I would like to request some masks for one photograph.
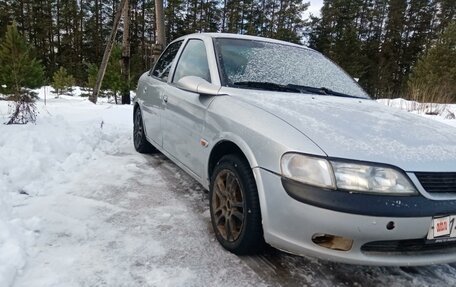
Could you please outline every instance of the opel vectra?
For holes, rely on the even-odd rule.
[[[314,256],[340,262],[373,265],[419,265],[456,261],[456,129],[422,117],[387,107],[372,100],[348,74],[317,51],[298,45],[265,38],[227,34],[203,33],[181,37],[170,43],[152,69],[140,77],[134,108],[134,146],[138,152],[160,151],[208,189],[211,220],[216,238],[224,248],[236,254],[259,252],[265,243],[290,253]]]

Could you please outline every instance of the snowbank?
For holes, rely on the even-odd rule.
[[[18,270],[22,268],[25,264],[25,260],[23,236],[23,231],[20,222],[11,219],[11,208],[10,204],[11,200],[6,190],[3,186],[0,186],[0,286],[8,286],[14,279]]]
[[[395,99],[378,99],[377,102],[384,104],[388,106],[400,109],[409,112],[418,114],[422,116],[448,124],[456,127],[456,104],[447,104],[425,103],[420,103],[415,101],[411,101],[400,98]]]
[[[26,221],[17,219],[12,208],[15,204],[19,204],[29,195],[36,197],[43,196],[54,191],[55,182],[64,183],[69,180],[74,171],[83,168],[88,162],[97,160],[100,156],[117,152],[122,145],[131,144],[123,131],[131,127],[131,106],[115,106],[107,104],[94,105],[83,98],[62,96],[60,99],[48,98],[46,107],[41,99],[37,104],[39,113],[36,125],[31,124],[23,126],[6,126],[0,123],[0,258],[0,286],[10,286],[18,272],[25,266],[27,254],[40,228],[38,219],[33,217]],[[3,124],[7,120],[8,108],[8,103],[0,100],[0,120]],[[40,97],[45,92],[49,92],[48,87],[39,90]]]
[[[69,287],[76,286],[168,286],[172,287],[227,286],[265,286],[254,272],[237,257],[222,249],[208,230],[210,219],[204,191],[187,175],[160,155],[145,156],[135,151],[132,142],[132,106],[119,106],[103,103],[95,106],[84,97],[48,98],[47,107],[40,99],[38,123],[24,126],[0,126],[0,178],[2,189],[1,205],[8,211],[0,214],[2,240],[0,246],[9,252],[0,260],[1,271],[0,286]],[[0,103],[0,121],[6,121],[7,103]],[[196,202],[205,206],[197,211],[193,209]]]
[[[74,86],[69,89],[69,91],[59,96],[59,98],[68,99],[81,97],[86,98],[91,94],[92,90],[85,87]],[[56,98],[57,94],[56,95],[55,89],[50,86],[44,86],[40,88],[32,91],[37,95],[39,99],[48,101],[47,100]],[[114,99],[111,97],[98,97],[98,103],[114,103]],[[132,100],[136,95],[136,91],[130,91],[130,96]]]

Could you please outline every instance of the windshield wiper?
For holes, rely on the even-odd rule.
[[[339,92],[337,92],[325,87],[316,87],[300,85],[291,84],[283,85],[271,82],[244,81],[242,82],[237,82],[233,83],[234,86],[265,90],[276,91],[288,92],[299,93],[309,93],[321,95],[328,95],[340,97],[352,98],[367,99],[364,97],[356,96]]]
[[[302,93],[301,89],[288,85],[284,85],[278,84],[271,82],[263,82],[249,81],[245,81],[243,82],[237,82],[233,83],[233,85],[239,87],[243,87],[255,89],[259,89],[273,91],[289,92],[298,93]]]
[[[340,97],[352,98],[367,99],[364,97],[356,96],[339,92],[337,92],[325,87],[317,87],[307,86],[301,85],[289,84],[285,86],[292,88],[292,89],[299,89],[302,93],[304,92],[322,95],[328,95]]]

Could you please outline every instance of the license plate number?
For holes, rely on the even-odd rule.
[[[444,217],[434,217],[431,222],[427,237],[427,240],[431,242],[442,242],[456,240],[456,225],[455,227],[456,216],[446,216]]]

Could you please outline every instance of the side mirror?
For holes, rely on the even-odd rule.
[[[187,91],[206,95],[215,96],[219,95],[219,92],[221,88],[220,86],[214,85],[210,83],[204,79],[200,77],[194,76],[187,76],[182,78],[174,84],[181,89]]]

